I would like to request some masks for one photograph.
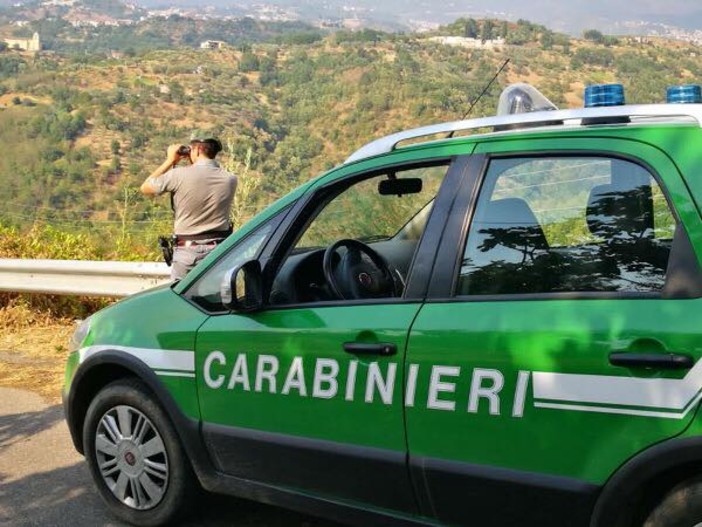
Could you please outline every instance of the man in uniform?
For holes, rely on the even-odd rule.
[[[237,177],[223,169],[215,160],[216,155],[222,150],[222,145],[216,138],[191,140],[189,148],[182,145],[172,145],[168,147],[166,160],[145,180],[140,189],[143,194],[151,196],[170,192],[175,217],[174,222],[175,242],[171,272],[171,278],[175,280],[183,278],[191,269],[232,232],[229,216],[237,184]],[[176,166],[184,158],[192,163],[188,166]]]

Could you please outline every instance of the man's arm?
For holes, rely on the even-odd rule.
[[[156,168],[142,184],[140,188],[142,194],[151,196],[159,193],[157,188],[154,187],[153,183],[155,183],[157,179],[173,168],[180,160],[184,156],[180,156],[177,152],[181,145],[175,144],[168,147],[166,160],[157,168]]]

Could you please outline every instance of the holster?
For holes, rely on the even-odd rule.
[[[174,238],[172,237],[158,236],[158,243],[160,248],[161,248],[164,260],[166,264],[170,267],[172,264],[173,259],[174,243]]]

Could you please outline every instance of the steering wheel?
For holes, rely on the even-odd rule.
[[[367,245],[359,241],[351,239],[342,239],[329,246],[324,253],[323,262],[323,269],[325,278],[333,294],[340,299],[359,299],[393,297],[402,296],[402,285],[395,277],[397,272],[381,255]],[[340,256],[337,251],[342,247],[346,248],[346,252]],[[338,263],[334,262],[335,255]]]

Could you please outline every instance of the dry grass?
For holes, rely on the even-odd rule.
[[[44,398],[48,404],[56,404],[61,402],[61,390],[63,374],[63,363],[34,365],[36,364],[17,363],[6,357],[0,357],[0,386],[27,390],[38,394]]]
[[[25,389],[38,393],[50,403],[60,402],[60,391],[63,381],[63,373],[67,355],[66,346],[75,326],[71,319],[56,319],[47,314],[35,311],[22,302],[15,302],[0,309],[0,386]]]

